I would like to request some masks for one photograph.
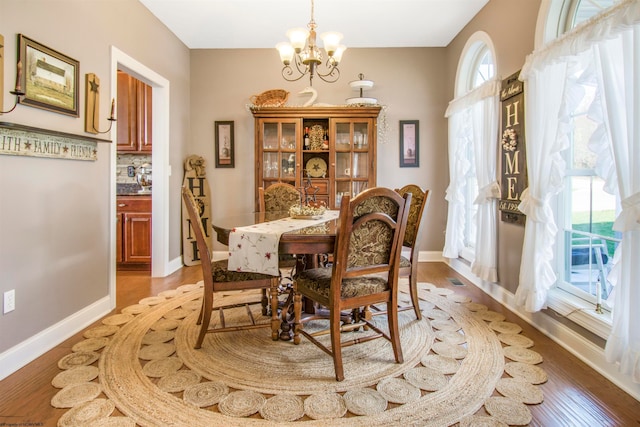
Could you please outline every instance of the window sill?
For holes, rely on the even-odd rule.
[[[548,308],[598,336],[606,340],[608,338],[611,331],[612,320],[610,311],[604,310],[602,314],[596,313],[593,305],[558,288],[549,290],[547,301]]]

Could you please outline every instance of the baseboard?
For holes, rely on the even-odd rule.
[[[445,258],[443,258],[442,253],[443,252],[435,251],[420,251],[418,255],[418,261],[421,262],[446,262]]]
[[[635,399],[640,401],[640,385],[633,382],[630,376],[619,373],[618,364],[613,364],[606,361],[603,349],[565,325],[557,321],[550,316],[541,312],[531,313],[521,310],[515,305],[515,295],[496,283],[484,282],[472,273],[469,265],[456,259],[445,259],[447,263],[455,270],[461,274],[468,280],[522,319],[537,329],[559,345],[574,355]]]
[[[0,381],[29,363],[94,322],[103,317],[111,311],[109,295],[101,299],[44,330],[0,354]]]
[[[167,266],[168,271],[166,275],[168,276],[183,267],[183,263],[182,256],[178,256],[169,262]]]

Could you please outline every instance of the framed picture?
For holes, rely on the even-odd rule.
[[[215,159],[215,164],[217,168],[234,168],[234,121],[215,121],[215,148],[216,152]]]
[[[79,78],[79,62],[65,55],[28,38],[19,33],[18,37],[19,53],[18,79],[25,94],[20,103],[77,117],[79,116],[79,92],[78,88]]]
[[[400,128],[400,145],[400,167],[419,167],[419,120],[401,120],[399,128]]]

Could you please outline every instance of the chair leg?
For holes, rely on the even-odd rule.
[[[262,295],[261,301],[262,313],[263,317],[268,315],[269,307],[269,300],[266,289],[262,289],[261,291]]]
[[[208,331],[211,318],[213,302],[213,291],[209,292],[206,290],[204,290],[203,295],[203,302],[201,310],[201,320],[200,331],[196,342],[195,349],[200,349],[207,331]]]
[[[332,309],[330,316],[330,331],[331,337],[332,353],[334,364],[335,376],[337,381],[343,381],[344,377],[343,366],[341,354],[341,336],[340,331],[341,327],[340,310]]]
[[[303,326],[301,322],[302,308],[302,295],[297,292],[296,286],[294,281],[294,290],[293,288],[294,296],[293,298],[294,302],[294,317],[293,340],[294,344],[298,345],[301,341],[300,336],[300,331]]]
[[[388,304],[388,308],[387,312],[389,329],[392,347],[394,352],[395,359],[397,363],[403,363],[403,356],[401,346],[399,333],[398,316],[398,312],[397,301],[392,301],[392,304]]]
[[[273,279],[272,280],[270,288],[271,317],[271,322],[272,340],[277,341],[279,336],[279,329],[278,306],[279,282],[279,278]]]
[[[411,268],[412,270],[409,277],[409,283],[411,299],[413,305],[417,320],[422,320],[422,314],[420,308],[418,296],[417,283],[417,270],[415,273],[413,270],[413,265]]]

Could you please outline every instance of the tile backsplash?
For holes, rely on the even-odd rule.
[[[152,156],[151,154],[140,154],[118,153],[117,156],[116,184],[137,184],[135,175],[137,172],[139,166],[145,163],[151,164]],[[131,170],[133,176],[129,176]]]

